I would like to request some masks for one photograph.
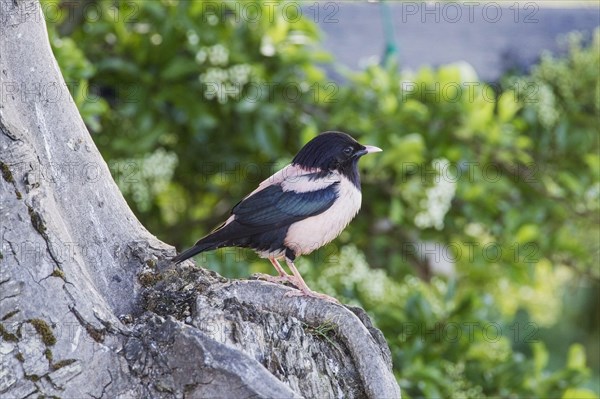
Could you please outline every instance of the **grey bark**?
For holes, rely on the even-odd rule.
[[[240,397],[350,397],[393,398],[401,396],[392,372],[389,350],[381,333],[373,327],[364,311],[312,299],[282,296],[290,288],[258,281],[232,281],[187,263],[180,267],[160,272],[156,269],[174,255],[174,248],[157,240],[135,218],[120,193],[78,113],[50,49],[43,17],[37,1],[0,0],[0,198],[0,397],[13,398],[44,395],[66,398],[136,397]]]

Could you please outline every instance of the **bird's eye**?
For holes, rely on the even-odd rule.
[[[353,153],[353,148],[351,147],[346,147],[343,151],[344,155],[349,156]]]

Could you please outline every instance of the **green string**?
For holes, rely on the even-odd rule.
[[[390,61],[397,60],[399,52],[398,47],[395,40],[393,23],[391,10],[389,6],[385,0],[381,0],[381,9],[384,28],[385,48],[383,56],[381,62],[382,65],[388,65]]]

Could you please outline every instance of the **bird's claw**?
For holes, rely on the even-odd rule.
[[[279,284],[289,283],[297,287],[298,285],[297,281],[296,280],[293,276],[288,275],[284,276],[283,275],[277,276],[268,275],[268,274],[257,273],[256,276],[257,279],[265,281],[274,283]]]
[[[303,290],[298,287],[302,287],[302,284],[299,283],[295,276],[289,275],[284,275],[274,276],[267,274],[259,273],[253,274],[257,279],[273,283],[279,284],[290,283],[298,289],[296,290],[289,291],[283,295],[287,297],[302,296],[306,296],[326,300],[333,303],[340,304],[340,303],[337,299],[325,294],[315,292],[309,289]]]
[[[340,304],[340,302],[335,298],[325,294],[315,292],[311,290],[296,290],[292,291],[289,291],[283,295],[287,297],[304,296],[312,297],[314,298],[326,300],[328,301],[336,304]]]

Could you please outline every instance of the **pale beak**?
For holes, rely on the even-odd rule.
[[[374,146],[364,145],[365,148],[361,150],[356,152],[354,156],[356,157],[360,157],[369,153],[380,152],[383,150],[379,148]]]
[[[375,146],[365,145],[365,149],[366,153],[382,152],[382,149]]]

